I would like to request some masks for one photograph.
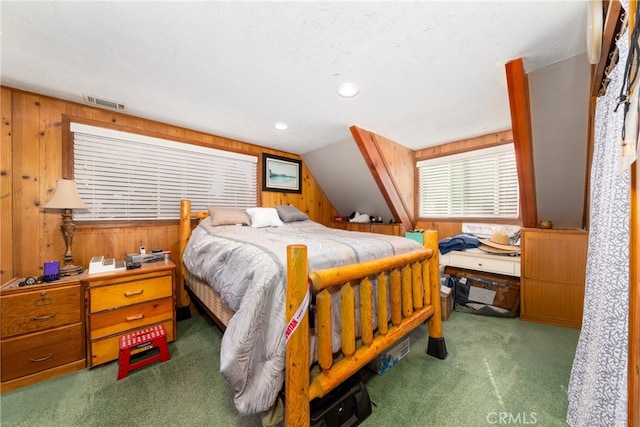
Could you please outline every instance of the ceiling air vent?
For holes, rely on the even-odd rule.
[[[126,111],[126,107],[124,104],[109,100],[104,99],[89,95],[86,95],[85,98],[88,103],[102,107],[104,107],[120,111]]]

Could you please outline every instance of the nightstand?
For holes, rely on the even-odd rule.
[[[55,282],[19,287],[18,283],[24,279],[14,279],[2,286],[0,293],[1,315],[1,366],[2,392],[6,392],[70,372],[84,369],[86,365],[84,330],[84,294],[82,281],[84,274],[62,278]]]
[[[175,265],[170,259],[151,263],[143,263],[140,268],[85,275],[83,282],[86,284],[87,302],[87,345],[89,366],[93,367],[117,359],[119,354],[119,336],[155,325],[161,324],[165,327],[168,341],[176,340],[175,291]]]

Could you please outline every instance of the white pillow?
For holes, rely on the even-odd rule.
[[[251,208],[245,209],[251,218],[251,226],[256,228],[272,226],[283,226],[284,224],[279,217],[277,210],[274,208],[264,208],[259,207],[255,208]]]

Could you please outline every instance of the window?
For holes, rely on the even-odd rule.
[[[257,203],[257,157],[183,143],[75,123],[71,123],[74,150],[73,163],[74,178],[80,196],[89,210],[74,210],[74,220],[146,220],[179,218],[180,199],[191,199],[193,209],[204,210],[209,205],[232,207],[255,207]]]
[[[517,169],[513,144],[505,144],[499,146],[443,157],[419,161],[417,164],[419,177],[418,191],[419,203],[419,216],[424,217],[443,218],[441,217],[507,218],[511,219],[519,217],[519,198]]]

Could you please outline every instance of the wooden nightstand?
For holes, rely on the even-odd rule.
[[[119,336],[155,325],[160,324],[165,325],[168,341],[176,340],[175,291],[175,264],[170,260],[148,263],[143,263],[141,268],[86,275],[83,280],[86,284],[87,300],[87,337],[88,361],[90,368],[119,358]]]
[[[84,274],[64,278],[54,282],[21,287],[17,284],[24,279],[14,279],[2,286],[0,293],[1,315],[1,362],[2,392],[6,392],[70,372],[84,369],[86,365],[84,330],[84,294],[82,281]]]

